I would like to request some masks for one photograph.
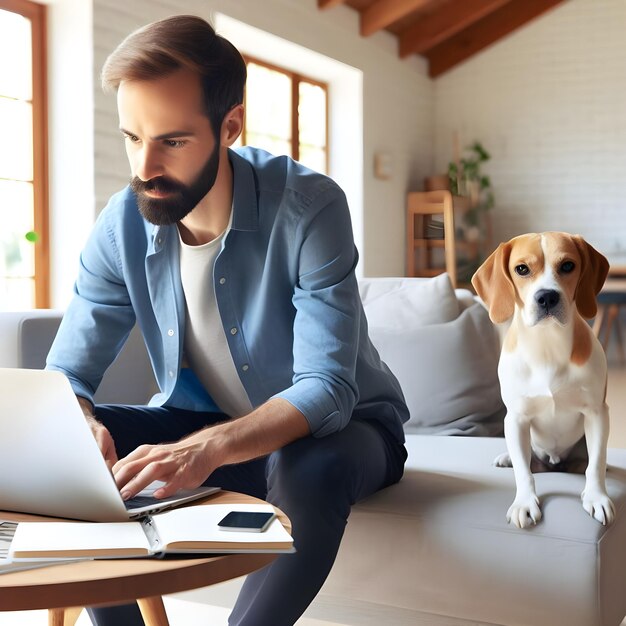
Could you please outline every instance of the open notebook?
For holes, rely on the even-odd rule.
[[[183,553],[239,553],[262,552],[293,552],[293,540],[277,517],[264,532],[234,532],[218,528],[218,523],[229,511],[275,511],[270,504],[213,504],[209,503],[167,511],[135,522],[108,523],[56,522],[20,522],[11,543],[10,555],[16,560],[38,558],[121,558]]]

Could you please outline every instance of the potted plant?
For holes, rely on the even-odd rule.
[[[453,195],[466,197],[466,201],[458,204],[462,206],[460,213],[461,219],[456,220],[457,239],[465,243],[460,248],[458,274],[460,282],[468,282],[473,274],[483,261],[490,249],[490,229],[486,214],[494,205],[495,201],[489,176],[485,175],[481,170],[483,164],[490,159],[490,155],[479,141],[475,141],[465,149],[466,150],[448,165],[448,174],[450,190]]]

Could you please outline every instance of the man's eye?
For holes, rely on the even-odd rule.
[[[524,264],[520,264],[516,266],[515,267],[514,272],[520,276],[525,276],[529,274],[530,270],[528,266]]]
[[[138,137],[134,135],[130,134],[124,134],[124,138],[128,140],[133,143],[136,143],[140,141]]]
[[[167,147],[178,148],[182,147],[187,143],[183,140],[164,140],[165,145],[169,146]]]
[[[560,272],[567,274],[567,273],[571,273],[575,268],[575,263],[571,261],[566,261],[561,264],[560,268]]]

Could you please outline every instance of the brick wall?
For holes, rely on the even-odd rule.
[[[527,231],[560,230],[580,233],[605,253],[626,252],[626,2],[622,0],[569,0],[433,82],[436,124],[434,160],[435,170],[444,170],[452,156],[452,137],[456,130],[464,144],[478,138],[493,155],[485,170],[491,175],[496,195],[496,207],[493,213],[496,242]]]

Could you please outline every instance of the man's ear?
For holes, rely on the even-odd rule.
[[[240,135],[243,129],[244,117],[244,109],[243,104],[239,104],[230,109],[226,114],[222,122],[220,142],[222,146],[229,147],[235,142]]]

